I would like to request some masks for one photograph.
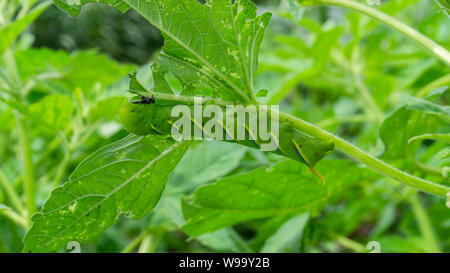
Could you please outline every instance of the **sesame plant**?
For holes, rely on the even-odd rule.
[[[445,252],[450,250],[449,231],[449,173],[450,113],[448,92],[450,55],[445,0],[434,3],[412,0],[382,2],[378,7],[354,0],[300,0],[272,1],[259,7],[249,0],[95,0],[54,0],[54,5],[74,17],[90,2],[102,2],[122,12],[136,12],[161,32],[165,43],[151,63],[139,68],[119,64],[93,50],[70,53],[55,50],[31,48],[30,35],[19,35],[50,3],[9,4],[2,17],[0,50],[2,54],[0,95],[0,129],[2,133],[0,177],[0,215],[9,222],[0,226],[11,231],[2,236],[3,248],[28,252],[61,252],[75,241],[88,251],[167,251],[298,252],[371,251],[365,244],[374,240],[385,252]],[[279,111],[268,107],[270,116],[278,116],[280,123],[279,149],[272,152],[260,151],[262,139],[217,141],[174,139],[170,134],[174,121],[169,116],[174,106],[193,107],[199,97],[203,107],[213,104],[223,108],[232,105],[255,106],[280,105]],[[413,19],[416,11],[422,9],[421,20]],[[207,125],[192,123],[201,129]],[[228,126],[222,125],[224,136]]]

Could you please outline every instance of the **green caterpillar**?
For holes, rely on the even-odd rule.
[[[143,96],[139,96],[126,101],[123,104],[120,111],[120,119],[125,129],[129,132],[138,135],[147,135],[152,134],[171,135],[173,126],[175,125],[179,117],[171,117],[171,112],[176,103],[173,101],[151,98]],[[279,126],[279,136],[277,144],[277,148],[273,153],[286,156],[309,166],[312,172],[317,176],[324,181],[323,177],[315,171],[314,165],[327,154],[334,149],[334,143],[310,137],[295,130],[288,123],[281,123]],[[245,138],[237,138],[237,130],[233,130],[235,135],[231,135],[227,129],[225,122],[221,123],[215,130],[219,130],[219,135],[223,136],[221,140],[232,142],[247,146],[253,148],[259,148],[263,144],[268,142],[268,140],[262,140],[258,135],[251,132],[248,128],[248,120],[247,118],[243,128],[246,128],[245,134]],[[195,135],[195,129],[204,132],[204,126],[211,118],[202,117],[201,124],[190,118],[191,136]],[[187,105],[191,111],[189,112],[194,114],[194,105]],[[234,119],[234,128],[238,128],[237,119]],[[182,128],[175,127],[182,133]],[[203,110],[208,105],[203,105]]]

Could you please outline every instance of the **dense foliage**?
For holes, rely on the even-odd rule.
[[[450,115],[449,98],[450,33],[447,1],[420,0],[382,1],[380,6],[370,6],[366,1],[334,0],[279,0],[258,2],[221,0],[124,0],[78,1],[56,0],[52,3],[30,0],[0,2],[0,252],[66,252],[80,242],[82,252],[169,252],[173,251],[252,252],[369,252],[372,246],[383,252],[450,252],[450,246],[450,163]],[[284,156],[230,143],[214,141],[176,141],[165,135],[136,136],[126,131],[119,118],[120,107],[129,107],[127,90],[172,99],[176,103],[185,103],[196,95],[219,102],[280,105],[280,118],[293,129],[316,140],[334,144],[336,150],[317,163],[316,170],[327,181],[323,184],[307,166]],[[54,28],[45,30],[46,14],[31,28],[38,38],[26,29],[52,4],[67,12],[65,23],[74,15],[80,26],[75,34],[58,36]],[[108,20],[99,22],[95,15],[97,4],[87,2],[104,2]],[[164,40],[161,50],[147,61],[152,52],[162,44],[155,28],[159,30]],[[94,45],[110,55],[88,48]],[[128,62],[144,64],[139,68]]]

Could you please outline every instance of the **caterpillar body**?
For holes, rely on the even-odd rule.
[[[172,109],[178,104],[172,101],[141,96],[132,98],[124,102],[120,110],[120,120],[126,130],[131,133],[138,135],[160,134],[161,135],[171,135],[173,126],[176,126],[179,117],[172,117]],[[314,165],[335,148],[332,142],[310,137],[292,128],[289,124],[284,122],[279,124],[279,130],[277,144],[277,148],[271,152],[293,159],[309,166],[312,172],[324,181],[323,177],[315,171]],[[245,119],[245,124],[238,124],[238,119],[234,118],[233,128],[237,128],[240,126],[245,129],[245,138],[237,138],[237,130],[233,130],[234,133],[230,133],[225,120],[214,127],[214,136],[221,135],[220,140],[236,143],[253,148],[260,148],[262,144],[267,143],[268,139],[262,139],[259,135],[249,130],[249,119]],[[211,117],[202,117],[201,122],[197,122],[192,117],[190,121],[193,129],[189,133],[194,135],[196,130],[204,131],[204,127],[207,122],[211,120]],[[185,105],[194,113],[194,105]],[[177,127],[181,133],[184,129]],[[260,111],[255,111],[258,116]],[[202,105],[203,109],[208,105]]]

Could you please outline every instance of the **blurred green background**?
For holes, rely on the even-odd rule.
[[[449,107],[448,81],[436,86],[436,81],[448,77],[450,69],[415,43],[389,28],[357,13],[335,7],[300,8],[288,1],[255,1],[259,12],[270,11],[274,13],[261,48],[259,69],[256,78],[256,89],[268,89],[268,96],[260,101],[264,103],[280,104],[282,110],[325,128],[399,168],[437,183],[449,185],[448,170],[450,160],[440,155],[449,145],[429,140],[408,145],[408,139],[415,134],[430,132],[449,132],[448,124],[432,115],[399,109],[408,103],[400,94],[421,97],[443,107]],[[390,180],[377,176],[332,197],[322,211],[313,217],[308,215],[290,219],[283,216],[247,221],[219,231],[190,238],[180,228],[184,221],[180,206],[180,198],[194,193],[199,185],[211,183],[223,176],[247,172],[261,166],[267,167],[283,158],[225,143],[207,142],[193,146],[170,178],[167,189],[157,209],[137,222],[121,216],[118,224],[110,228],[96,240],[82,244],[83,252],[155,251],[162,252],[198,251],[225,252],[267,251],[276,252],[366,252],[368,242],[375,241],[380,244],[382,252],[450,252],[450,213],[443,199],[416,192]],[[29,120],[32,155],[37,186],[36,204],[41,207],[53,188],[66,181],[70,174],[83,159],[99,148],[127,135],[120,125],[117,114],[122,101],[128,96],[126,75],[136,69],[142,81],[149,83],[151,79],[149,68],[153,57],[164,43],[158,31],[135,12],[121,13],[105,5],[87,4],[75,19],[51,5],[31,26],[27,35],[22,35],[13,54],[23,79],[33,78],[40,73],[67,72],[63,77],[41,82],[23,96],[23,102],[36,116],[41,115],[46,122]],[[450,49],[450,18],[431,0],[391,0],[381,2],[380,10],[415,28],[446,48]],[[23,200],[21,177],[23,169],[18,152],[20,144],[16,127],[18,119],[9,105],[0,101],[0,170]],[[20,252],[25,228],[0,217],[0,252]],[[0,191],[0,204],[12,202]],[[330,158],[347,158],[339,153],[334,153]],[[217,164],[205,165],[205,156]],[[288,233],[279,232],[293,225]]]

